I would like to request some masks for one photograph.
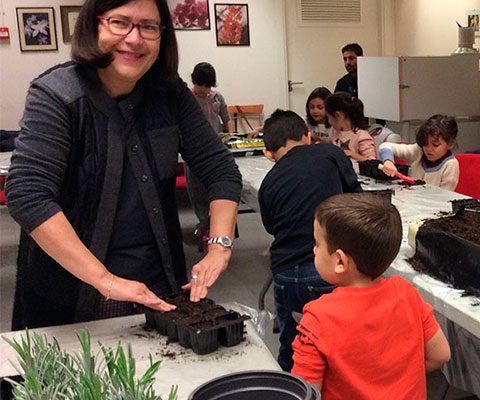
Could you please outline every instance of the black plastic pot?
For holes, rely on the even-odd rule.
[[[255,399],[268,400],[317,400],[321,398],[318,390],[304,380],[289,373],[278,371],[265,371],[248,371],[230,374],[212,380],[202,385],[193,391],[188,398],[188,400],[251,400]]]

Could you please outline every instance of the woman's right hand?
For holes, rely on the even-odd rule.
[[[392,161],[388,160],[387,160],[383,163],[383,167],[382,171],[388,176],[394,177],[397,172],[397,169],[395,165]]]
[[[115,275],[108,273],[98,289],[102,295],[107,298],[119,301],[128,301],[144,305],[152,309],[160,311],[169,311],[173,310],[177,307],[162,300],[151,291],[147,287],[145,284],[137,281],[125,279]]]

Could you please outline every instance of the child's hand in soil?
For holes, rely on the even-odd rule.
[[[231,248],[224,248],[223,246],[215,244],[208,245],[208,252],[206,256],[195,265],[192,267],[192,277],[190,282],[181,288],[185,290],[190,290],[190,301],[196,302],[206,297],[209,289],[215,282],[223,271],[227,268],[231,255]]]

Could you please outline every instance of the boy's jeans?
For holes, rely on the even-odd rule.
[[[297,334],[296,328],[297,323],[292,316],[291,311],[302,313],[304,304],[319,297],[323,294],[330,293],[335,287],[324,281],[320,276],[316,270],[313,261],[308,261],[304,263],[274,275],[273,279],[274,285],[274,295],[276,310],[276,316],[280,332],[280,345],[278,358],[278,362],[283,370],[289,372],[293,366],[293,354],[292,343]]]

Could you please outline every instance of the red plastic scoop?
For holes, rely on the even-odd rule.
[[[395,176],[404,181],[410,184],[414,184],[415,182],[416,181],[412,178],[401,173],[397,171],[395,174]],[[383,171],[384,165],[380,163],[377,168]]]

